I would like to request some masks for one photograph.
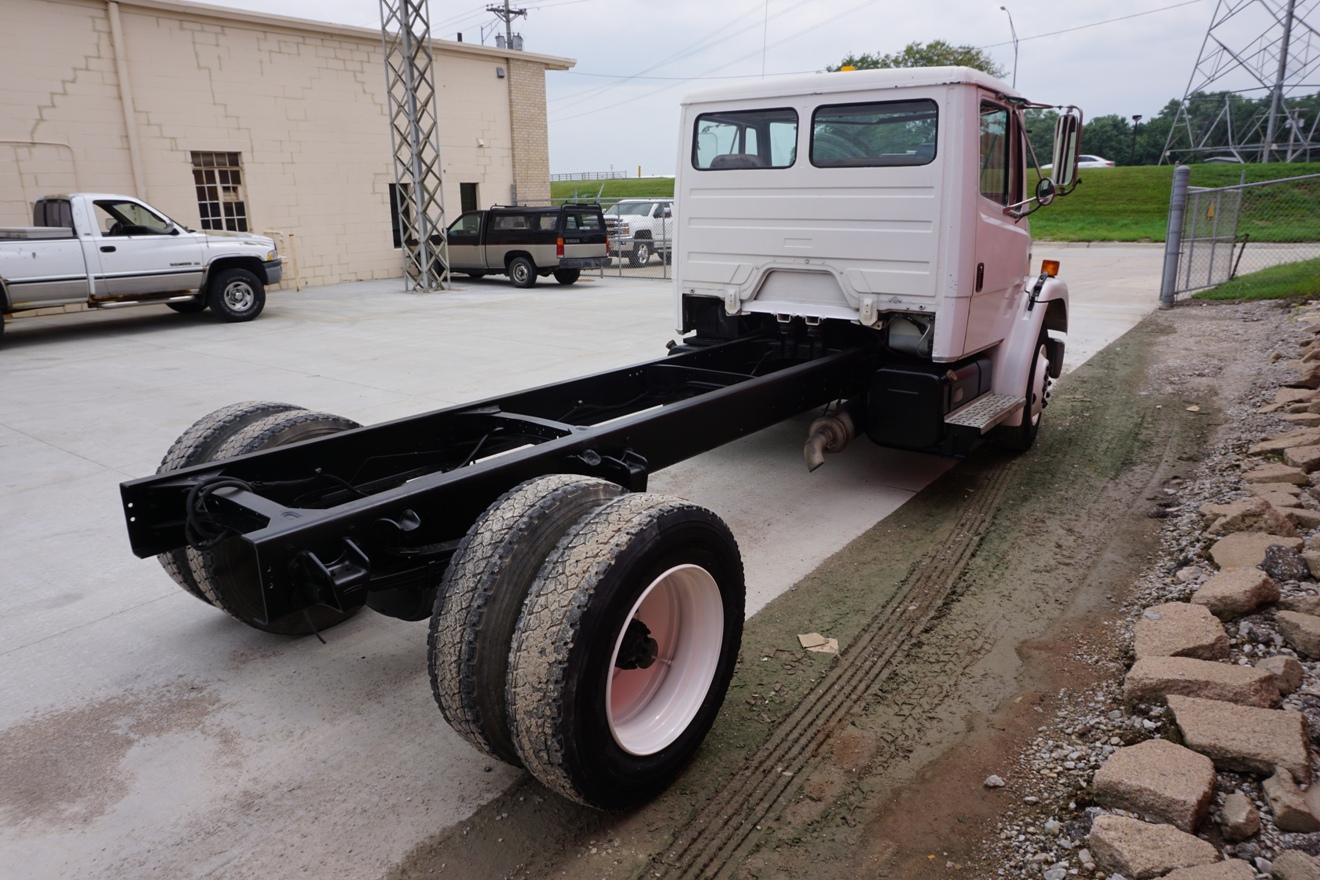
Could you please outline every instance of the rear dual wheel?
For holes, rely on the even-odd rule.
[[[484,752],[527,767],[542,783],[571,799],[600,808],[620,808],[646,800],[665,787],[694,754],[713,723],[731,679],[741,637],[744,593],[741,559],[731,533],[713,513],[678,499],[644,494],[621,496],[619,488],[588,478],[557,476],[527,482],[495,503],[465,536],[439,594],[431,631],[430,662],[434,692],[444,714],[457,731]]]
[[[341,610],[321,605],[272,620],[263,620],[264,608],[260,598],[260,580],[251,551],[237,538],[229,536],[209,547],[180,547],[157,556],[164,568],[184,591],[220,609],[253,628],[277,634],[305,635],[329,628],[356,614],[362,601]],[[249,402],[223,407],[200,419],[178,438],[162,460],[158,474],[210,461],[225,459],[358,427],[356,422],[326,413],[312,412],[289,404],[270,402]]]

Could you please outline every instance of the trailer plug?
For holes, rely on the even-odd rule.
[[[803,450],[803,456],[809,472],[813,472],[824,464],[824,454],[841,452],[855,436],[855,423],[846,409],[840,408],[813,421],[809,427]]]

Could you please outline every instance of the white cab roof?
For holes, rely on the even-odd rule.
[[[928,67],[834,72],[766,78],[699,91],[684,98],[683,104],[707,103],[795,96],[810,94],[833,94],[852,91],[929,87],[956,84],[967,84],[985,87],[1007,96],[1020,97],[1018,93],[1006,83],[975,69],[966,67]]]

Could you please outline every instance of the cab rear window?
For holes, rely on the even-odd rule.
[[[573,231],[603,231],[603,224],[600,215],[593,213],[577,213],[571,212],[565,214],[565,229]]]
[[[811,163],[818,167],[872,167],[925,165],[935,158],[938,123],[938,106],[931,99],[827,105],[819,107],[813,112],[810,153]]]
[[[789,108],[725,111],[700,114],[695,121],[692,163],[697,170],[777,169],[793,166],[796,158],[798,119],[796,111]]]

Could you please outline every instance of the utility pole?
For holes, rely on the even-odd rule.
[[[764,3],[763,24],[763,41],[761,57],[761,77],[764,78],[766,74],[766,56],[768,29],[768,14],[769,0]]]
[[[1019,52],[1019,41],[1011,13],[1007,6],[1001,5],[1000,9],[1006,13],[1009,23],[1013,46],[1014,55],[1012,75],[1012,84],[1015,89],[1016,83]]]
[[[1288,0],[1282,35],[1277,76],[1271,94],[1271,100],[1264,141],[1261,154],[1261,162],[1269,162],[1272,157],[1277,129],[1277,120],[1283,100],[1284,85],[1287,76],[1289,53],[1295,9],[1295,0]]]
[[[528,13],[526,8],[511,9],[509,0],[503,0],[502,5],[487,5],[486,10],[502,20],[505,25],[506,48],[510,50],[514,48],[512,27],[511,23],[513,19],[520,17],[526,17]]]

